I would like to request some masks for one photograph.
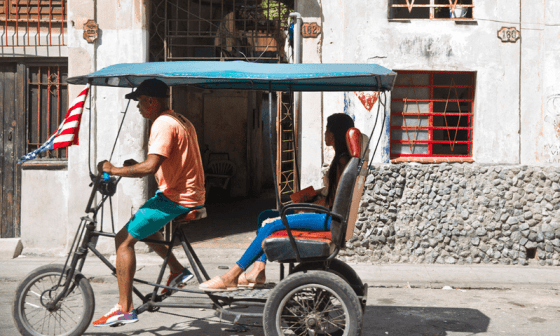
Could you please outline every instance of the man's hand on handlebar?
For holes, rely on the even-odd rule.
[[[114,167],[109,161],[105,160],[100,162],[99,162],[97,166],[98,174],[103,174],[103,172],[107,172],[108,174],[113,175],[112,172],[112,170]]]

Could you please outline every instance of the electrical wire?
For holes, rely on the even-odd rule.
[[[383,98],[383,103],[381,99],[378,99],[378,111],[381,105],[383,105],[384,109],[384,115],[382,124],[382,128],[384,124],[385,126],[385,122],[387,115],[387,111],[386,102],[387,96],[385,91],[382,91],[379,95],[381,96],[382,94]],[[383,130],[381,130],[378,141],[377,142],[374,150],[371,157],[370,161],[368,165],[368,169],[370,168],[376,153],[379,144],[383,134]],[[374,128],[375,130],[375,125]]]
[[[118,132],[116,136],[112,150],[110,156],[109,161],[111,161],[117,142],[119,136],[128,110],[130,103],[131,99],[128,99],[127,105],[125,111],[122,113],[124,114],[119,127]]]

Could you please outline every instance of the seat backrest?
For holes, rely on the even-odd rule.
[[[361,200],[364,191],[365,183],[368,171],[368,166],[367,162],[364,162],[357,178],[356,179],[354,186],[348,221],[346,230],[345,241],[349,240],[354,234],[355,225],[358,217]],[[368,145],[369,139],[367,135],[363,134],[361,136],[361,157],[367,160],[369,157],[369,152]],[[368,153],[364,154],[367,149]],[[344,241],[341,243],[344,244]]]
[[[341,216],[342,220],[340,221],[333,218],[331,221],[331,233],[333,241],[338,247],[342,247],[346,234],[346,230],[353,199],[354,189],[356,181],[360,174],[358,170],[361,159],[361,151],[362,137],[360,131],[356,128],[351,128],[347,131],[346,138],[348,148],[351,158],[343,172],[340,178],[332,210],[332,212]]]

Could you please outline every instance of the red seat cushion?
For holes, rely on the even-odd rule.
[[[332,242],[331,231],[300,231],[292,230],[291,232],[294,238],[294,239],[309,240],[322,241],[330,244]],[[275,232],[270,236],[265,239],[276,238],[289,238],[287,230],[278,231]]]

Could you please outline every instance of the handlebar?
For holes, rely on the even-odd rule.
[[[102,175],[100,174],[96,176],[92,176],[92,180],[94,178],[92,191],[91,192],[90,197],[87,204],[85,212],[87,213],[92,212],[94,212],[94,209],[91,208],[91,206],[95,197],[96,193],[98,189],[101,178]]]
[[[93,182],[93,187],[86,208],[86,213],[95,213],[98,207],[92,207],[95,196],[98,190],[102,195],[107,196],[113,196],[116,192],[118,183],[122,177],[111,177],[108,173],[104,172],[103,174],[95,175],[91,175]]]

